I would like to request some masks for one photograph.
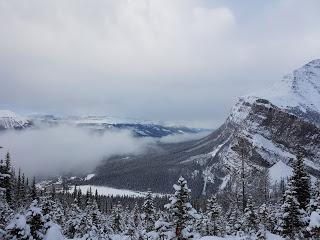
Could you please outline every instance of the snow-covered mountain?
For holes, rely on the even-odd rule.
[[[0,110],[0,130],[9,129],[21,129],[29,127],[32,125],[32,122],[8,110]]]
[[[272,182],[289,176],[292,170],[290,165],[299,152],[304,154],[306,167],[313,176],[320,176],[320,60],[314,60],[284,77],[279,83],[267,90],[240,97],[232,109],[230,115],[221,127],[205,138],[185,143],[167,145],[163,146],[164,151],[160,153],[156,152],[142,156],[132,157],[125,162],[113,159],[109,162],[105,162],[97,171],[97,175],[91,181],[111,184],[116,187],[124,187],[137,190],[143,190],[150,187],[155,191],[162,192],[170,191],[163,186],[174,184],[179,175],[184,175],[195,194],[205,193],[224,188],[240,168],[243,160],[248,175],[254,179],[260,173],[263,168],[269,168]]]
[[[241,97],[233,109],[230,116],[234,122],[238,122],[243,121],[246,116],[247,111],[244,109],[247,104],[251,105],[261,99],[267,100],[272,104],[285,111],[309,121],[320,126],[320,59],[312,61],[300,68],[287,75],[280,81],[275,84],[269,89]]]

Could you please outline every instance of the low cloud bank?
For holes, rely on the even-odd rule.
[[[154,146],[158,141],[158,139],[150,138],[138,138],[133,136],[131,131],[125,130],[109,130],[104,133],[96,133],[87,129],[63,125],[56,127],[31,129],[20,131],[5,131],[0,134],[0,146],[4,147],[0,151],[0,156],[4,156],[8,150],[12,157],[13,164],[16,168],[20,168],[28,175],[49,175],[65,173],[72,171],[80,173],[93,171],[96,166],[104,159],[113,155],[122,154],[137,154],[142,153],[147,150],[150,146]],[[197,139],[206,136],[210,132],[204,132],[197,134],[189,134],[173,135],[161,138],[159,142],[166,143],[174,143]]]
[[[35,129],[20,131],[8,131],[0,134],[0,145],[4,148],[0,150],[2,157],[7,150],[11,153],[14,166],[19,167],[29,175],[36,174],[44,175],[72,171],[92,171],[103,158],[116,154],[133,154],[143,152],[152,141],[148,139],[137,138],[133,137],[130,131],[123,130],[119,131],[108,131],[103,134],[94,133],[84,129],[67,126],[58,126],[60,127]]]

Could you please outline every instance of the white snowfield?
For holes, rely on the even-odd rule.
[[[200,240],[250,240],[250,238],[248,238],[248,236],[243,237],[231,236],[220,237],[212,236],[206,236],[199,239]],[[266,237],[267,240],[285,240],[285,239],[277,235],[273,234],[269,232],[267,232]]]
[[[143,197],[144,195],[144,194],[137,192],[129,190],[123,189],[118,189],[110,187],[103,186],[87,185],[81,185],[76,187],[78,188],[76,189],[81,189],[81,192],[84,194],[91,189],[92,193],[95,193],[96,189],[99,195],[110,196],[122,196],[139,197]],[[74,186],[71,186],[69,192],[73,192],[74,190]]]
[[[84,194],[91,189],[92,193],[94,194],[96,189],[99,195],[108,196],[121,196],[138,197],[142,197],[146,196],[147,192],[139,192],[126,189],[118,189],[106,186],[86,185],[77,186],[77,189],[81,189],[81,192]],[[167,196],[171,196],[170,194],[152,193],[152,195],[156,197],[156,196],[160,197]],[[74,187],[76,186],[70,186],[69,192],[71,193],[74,191]]]

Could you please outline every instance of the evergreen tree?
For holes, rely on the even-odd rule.
[[[297,194],[295,189],[292,185],[292,184],[291,180],[288,184],[287,189],[285,192],[284,198],[284,202],[282,206],[282,218],[281,216],[282,224],[281,223],[282,230],[281,228],[282,235],[288,238],[293,239],[299,239],[303,238],[302,233],[302,229],[305,225],[305,223],[303,217],[303,212],[300,207],[299,203],[296,197]]]
[[[64,231],[67,236],[67,237],[72,238],[80,236],[80,223],[82,219],[83,214],[78,205],[77,199],[74,199],[74,202],[72,203],[67,215],[67,220],[65,226],[66,227]]]
[[[31,199],[33,200],[37,199],[38,196],[36,187],[35,178],[34,176],[32,183],[30,195]]]
[[[27,223],[25,216],[20,214],[17,214],[11,221],[7,227],[6,228],[5,239],[8,240],[27,240],[34,239],[32,235],[31,236],[31,231],[30,227]]]
[[[34,200],[27,211],[26,216],[26,222],[30,227],[30,232],[33,238],[39,240],[44,239],[45,231],[46,233],[45,225],[45,221],[43,217],[42,210],[39,205],[37,200]]]
[[[112,210],[112,228],[114,233],[121,233],[123,230],[123,226],[122,222],[123,220],[121,215],[121,211],[122,207],[120,203],[120,201]]]
[[[310,201],[308,207],[308,211],[310,215],[313,211],[315,211],[320,210],[320,180],[318,179],[317,179],[312,189]]]
[[[168,239],[169,235],[170,227],[170,225],[163,215],[161,215],[159,219],[155,222],[155,230],[157,234],[157,239],[162,240]]]
[[[197,216],[196,210],[192,206],[189,201],[190,197],[190,189],[188,188],[186,180],[182,176],[178,180],[177,184],[174,185],[175,192],[174,196],[170,198],[170,203],[165,206],[169,213],[171,218],[171,226],[173,227],[175,236],[178,240],[193,239],[195,236],[194,228],[193,224],[195,219]]]
[[[258,226],[257,215],[254,209],[253,201],[251,196],[250,195],[247,199],[247,206],[244,213],[243,231],[251,235],[255,234],[257,232]]]
[[[262,204],[259,209],[258,219],[259,223],[257,237],[260,240],[266,240],[266,232],[268,228],[270,229],[269,219],[269,215],[267,206],[266,204]]]
[[[12,206],[13,202],[13,191],[12,193],[13,187],[13,175],[11,169],[11,158],[9,152],[7,152],[5,160],[5,165],[4,169],[6,176],[4,179],[4,187],[6,190],[6,200],[9,205]]]
[[[21,205],[24,205],[26,201],[26,194],[25,181],[25,177],[24,172],[22,175],[20,188],[21,198],[20,197],[21,201]]]
[[[237,235],[237,234],[241,229],[242,223],[241,219],[242,219],[241,213],[237,206],[232,206],[229,210],[227,214],[227,218],[226,233],[229,235]]]
[[[309,224],[307,228],[308,233],[310,234],[310,238],[315,239],[320,239],[320,181],[318,178],[314,185],[312,190],[312,194],[308,209],[308,213],[310,214],[310,220]]]
[[[155,217],[155,209],[154,207],[152,194],[150,190],[149,190],[145,198],[144,202],[142,206],[143,212],[142,218],[143,218],[145,228],[148,233],[154,229]]]
[[[302,155],[299,155],[296,160],[293,164],[293,175],[291,178],[291,183],[294,191],[296,195],[296,198],[299,204],[302,209],[306,210],[310,200],[310,178],[304,167],[304,165],[303,160],[304,160]]]
[[[207,204],[206,208],[207,208],[206,214],[209,220],[207,224],[207,230],[206,234],[208,235],[221,236],[224,234],[221,217],[221,206],[218,204],[216,196],[213,196],[207,200]]]
[[[16,187],[15,191],[16,191],[15,196],[16,200],[15,198],[16,201],[15,201],[17,205],[17,207],[20,207],[21,205],[21,170],[19,167],[18,173],[18,177],[16,185]]]
[[[0,160],[0,238],[3,234],[4,236],[4,227],[6,226],[7,222],[12,214],[12,211],[7,202],[7,189],[8,185],[6,184],[7,182],[6,180],[12,176],[8,174],[7,170],[6,165],[3,161],[4,160]]]

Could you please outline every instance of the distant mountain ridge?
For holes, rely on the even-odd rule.
[[[230,114],[224,124],[218,129],[208,136],[199,140],[176,144],[162,145],[162,152],[153,151],[141,156],[131,156],[126,161],[115,158],[107,160],[97,168],[95,177],[90,180],[93,184],[107,185],[115,187],[142,190],[149,188],[158,192],[167,192],[171,190],[165,186],[171,186],[180,175],[184,176],[195,194],[207,194],[216,190],[225,188],[241,168],[241,158],[245,162],[246,170],[253,182],[258,182],[258,173],[265,168],[270,168],[271,181],[277,181],[283,177],[290,175],[291,163],[301,151],[304,155],[307,169],[314,177],[320,177],[320,60],[315,60],[294,71],[270,89],[241,97],[232,109]]]
[[[49,114],[35,114],[25,118],[7,110],[0,110],[0,130],[17,129],[23,129],[31,127],[37,128],[58,126],[63,124],[71,126],[79,127],[101,132],[114,129],[114,130],[121,129],[132,131],[134,136],[139,137],[148,137],[159,138],[171,135],[182,134],[194,134],[206,131],[208,131],[207,129],[195,128],[180,126],[169,125],[156,122],[132,119],[128,119],[103,116],[88,116],[80,117],[76,116],[66,117],[60,117]]]

